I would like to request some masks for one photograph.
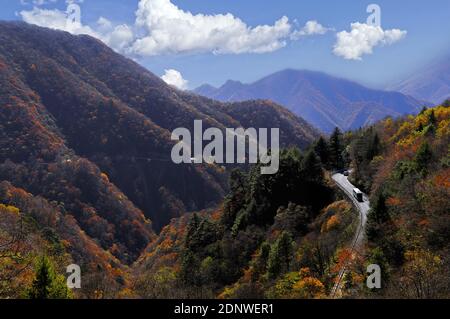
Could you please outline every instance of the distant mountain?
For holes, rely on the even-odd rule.
[[[389,87],[388,89],[398,91],[416,98],[432,102],[436,104],[441,103],[450,97],[450,54],[447,57],[440,60],[417,72],[410,77],[396,84]]]
[[[192,128],[195,119],[202,119],[205,127],[231,128],[252,126],[263,127],[281,127],[281,145],[305,147],[318,136],[318,132],[303,120],[279,106],[267,101],[254,101],[231,104],[220,103],[188,92],[181,92],[167,85],[158,77],[134,62],[116,53],[98,40],[88,36],[79,36],[17,22],[0,22],[0,182],[4,181],[7,188],[30,193],[51,203],[53,208],[65,216],[79,229],[93,242],[85,248],[94,251],[92,246],[97,245],[123,262],[132,262],[154,237],[154,230],[159,230],[173,218],[182,215],[186,212],[212,207],[221,202],[228,187],[226,170],[214,165],[174,165],[170,159],[170,152],[174,142],[170,138],[171,130],[180,127]],[[78,237],[52,229],[61,238],[70,238],[73,242]]]
[[[208,84],[204,84],[196,89],[196,93],[203,96],[208,96],[215,93],[214,92],[218,89],[217,88]]]
[[[370,89],[351,81],[334,77],[318,72],[293,70],[289,69],[275,73],[251,84],[243,84],[239,82],[229,81],[219,88],[205,85],[195,90],[195,92],[220,101],[233,102],[259,98],[272,100],[287,107],[290,111],[303,118],[316,127],[327,133],[331,132],[336,126],[343,130],[354,129],[373,123],[389,115],[394,116],[417,112],[423,107],[423,102],[396,92],[388,92]]]

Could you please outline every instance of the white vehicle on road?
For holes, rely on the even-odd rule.
[[[363,202],[364,201],[363,198],[363,193],[357,188],[353,188],[353,195],[355,199],[359,202]]]

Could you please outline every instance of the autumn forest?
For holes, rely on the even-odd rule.
[[[450,298],[450,100],[424,105],[420,112],[386,117],[366,126],[348,131],[337,128],[327,135],[281,105],[269,100],[221,102],[172,87],[139,64],[118,54],[98,40],[86,35],[77,36],[20,22],[0,22],[0,299],[126,299],[217,299]],[[261,174],[261,164],[174,164],[169,156],[172,148],[171,132],[178,127],[192,128],[195,119],[202,119],[204,127],[280,128],[280,160],[278,173],[271,175]],[[361,200],[371,204],[362,230],[360,212],[355,202],[335,181],[336,173],[366,194]],[[382,288],[367,288],[367,265],[378,264],[382,274]],[[66,285],[66,266],[80,265],[82,287],[73,289]],[[352,243],[358,231],[363,233],[357,250]]]

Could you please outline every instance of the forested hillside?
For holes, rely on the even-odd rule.
[[[230,178],[230,190],[221,209],[214,211],[206,211],[176,220],[164,228],[158,239],[150,245],[135,266],[136,284],[134,288],[139,296],[155,298],[197,298],[202,297],[217,298],[319,298],[327,296],[334,282],[334,277],[339,269],[339,261],[335,259],[353,235],[357,215],[351,206],[335,190],[319,158],[312,149],[307,152],[301,152],[295,148],[282,151],[279,174],[273,175],[261,175],[257,165],[248,173],[238,170],[233,171]]]
[[[279,174],[272,176],[260,175],[256,166],[248,173],[236,170],[231,174],[230,191],[221,209],[185,216],[165,227],[157,240],[150,244],[135,266],[134,275],[137,279],[133,290],[140,296],[155,298],[325,298],[332,297],[332,288],[342,267],[346,268],[340,295],[347,298],[448,298],[449,247],[450,167],[450,110],[448,102],[443,106],[424,110],[417,116],[383,120],[368,128],[343,134],[337,128],[329,138],[320,138],[306,153],[293,149],[283,151]],[[369,213],[364,242],[358,253],[349,249],[358,222],[358,215],[345,195],[339,191],[329,177],[330,172],[351,167],[351,181],[370,194],[372,207]],[[366,286],[368,264],[379,264],[382,270],[382,290],[369,290]]]
[[[366,233],[368,241],[367,260],[381,265],[384,275],[383,288],[378,296],[387,297],[426,298],[448,297],[450,283],[448,274],[450,270],[449,252],[450,218],[449,210],[450,204],[450,104],[448,100],[443,106],[423,110],[418,116],[411,116],[395,120],[389,118],[368,129],[348,134],[350,158],[354,169],[350,179],[371,194],[372,209],[370,213]]]
[[[269,101],[253,101],[236,104],[225,104],[177,90],[165,84],[161,79],[134,62],[116,53],[98,40],[87,36],[79,36],[17,22],[0,22],[0,180],[2,187],[0,202],[6,214],[15,216],[0,229],[0,267],[22,270],[15,276],[0,276],[0,286],[14,279],[19,287],[30,283],[37,256],[48,255],[49,261],[40,262],[42,267],[56,267],[59,273],[64,273],[62,258],[80,265],[84,271],[92,275],[85,278],[86,291],[82,291],[81,296],[91,296],[90,286],[102,296],[111,296],[127,286],[126,270],[156,238],[156,234],[173,218],[182,216],[187,212],[217,207],[227,192],[228,168],[215,165],[174,165],[169,156],[175,142],[170,139],[171,130],[178,127],[192,129],[195,119],[202,120],[205,128],[280,127],[281,145],[305,148],[318,136],[318,132],[303,120]],[[23,253],[15,248],[32,239],[14,236],[16,227],[24,222],[33,229],[23,233],[37,238],[36,245],[32,245]],[[54,253],[50,244],[56,245],[59,249]],[[25,254],[29,254],[29,259],[21,259]],[[14,238],[12,247],[9,238]]]

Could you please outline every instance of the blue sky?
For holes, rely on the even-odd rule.
[[[450,0],[408,0],[340,1],[326,0],[304,1],[282,0],[247,0],[243,1],[217,0],[171,0],[179,11],[212,16],[229,13],[235,17],[227,22],[236,25],[236,17],[250,29],[262,25],[272,26],[284,16],[288,17],[291,30],[288,36],[283,28],[268,31],[278,35],[270,35],[263,43],[255,44],[260,38],[251,33],[242,48],[235,43],[240,43],[235,34],[224,34],[224,40],[231,43],[214,54],[207,41],[217,41],[217,38],[204,37],[180,47],[176,41],[159,42],[136,53],[135,45],[131,54],[131,44],[113,40],[106,31],[101,36],[120,52],[131,56],[160,77],[168,69],[177,69],[188,83],[188,88],[194,88],[203,83],[208,83],[219,86],[229,79],[251,82],[271,73],[286,68],[320,70],[330,74],[355,80],[368,86],[382,88],[406,76],[442,55],[450,54]],[[366,7],[371,3],[377,3],[381,9],[381,26],[384,31],[396,29],[407,34],[387,45],[374,45],[372,53],[361,54],[361,60],[349,59],[332,51],[337,42],[337,33],[344,31],[351,32],[351,22],[366,23],[367,16]],[[125,24],[133,37],[148,37],[154,27],[135,28],[136,12],[140,1],[152,2],[157,0],[85,0],[79,3],[81,10],[81,23],[90,31],[97,32],[99,17],[107,18],[112,27]],[[33,7],[64,12],[67,6],[65,0],[46,0],[44,4],[22,4],[23,1],[30,3],[34,0],[3,0],[0,20],[23,20],[20,12],[31,11]],[[292,41],[291,36],[295,30],[301,30],[307,21],[316,21],[328,31],[323,34],[319,32]],[[279,46],[272,50],[260,49],[267,44]],[[168,25],[160,22],[155,28],[162,29]],[[41,24],[52,23],[46,20],[39,20]],[[147,11],[142,11],[141,17],[146,18]],[[76,33],[83,33],[85,29],[77,29]],[[34,18],[43,11],[35,11]],[[207,20],[214,25],[215,20]],[[166,3],[170,0],[158,0]],[[262,50],[266,53],[254,53]],[[172,8],[166,12],[173,12]],[[199,23],[204,21],[198,18]],[[386,38],[381,41],[390,41]]]

